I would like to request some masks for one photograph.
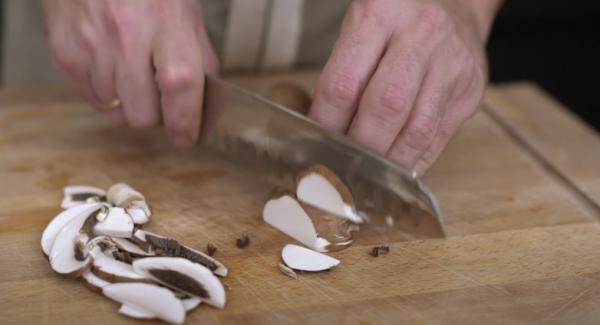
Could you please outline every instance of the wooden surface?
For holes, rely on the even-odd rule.
[[[600,318],[600,208],[600,141],[597,135],[530,84],[516,84],[489,89],[482,110],[463,128],[427,176],[446,213],[447,239],[420,239],[371,225],[360,232],[352,248],[331,254],[343,261],[333,272],[302,274],[297,281],[281,275],[276,267],[281,247],[292,240],[262,223],[260,213],[269,189],[250,175],[240,175],[228,165],[200,153],[179,152],[171,148],[160,130],[138,131],[112,128],[106,120],[62,89],[31,89],[0,92],[0,308],[0,324],[120,324],[132,321],[116,313],[119,305],[88,290],[80,281],[57,276],[51,270],[39,247],[40,234],[49,220],[58,213],[62,187],[68,184],[90,184],[106,187],[117,181],[126,181],[145,193],[156,214],[147,228],[202,249],[209,240],[218,246],[217,257],[229,267],[230,275],[222,281],[230,286],[226,310],[217,310],[204,305],[188,315],[188,323],[311,323],[316,324],[361,323],[504,324],[508,323],[595,324]],[[266,94],[273,82],[284,79],[300,83],[310,91],[316,75],[312,73],[256,79],[236,77],[235,82]],[[391,254],[377,258],[367,255],[371,244],[391,243]],[[233,241],[242,232],[250,234],[252,244],[245,250],[236,249]]]

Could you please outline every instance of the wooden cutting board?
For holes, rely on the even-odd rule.
[[[126,181],[144,193],[156,212],[147,228],[201,249],[210,241],[218,247],[217,257],[229,267],[227,305],[224,311],[202,306],[188,315],[188,323],[418,323],[497,324],[531,322],[562,323],[596,323],[600,317],[600,205],[600,137],[531,84],[512,84],[488,89],[483,109],[466,124],[427,176],[445,211],[448,239],[419,239],[379,227],[365,226],[350,249],[330,254],[342,260],[341,266],[327,273],[301,274],[297,281],[281,275],[277,268],[281,247],[292,240],[261,222],[261,210],[269,189],[252,175],[241,175],[230,166],[200,152],[179,152],[171,148],[160,129],[143,131],[112,128],[107,121],[63,89],[25,89],[0,91],[0,307],[0,324],[120,324],[132,321],[117,314],[118,304],[88,290],[79,280],[56,276],[41,253],[39,242],[43,228],[59,210],[62,188],[68,184],[88,184],[106,187],[115,182]],[[235,82],[267,95],[272,85],[283,80],[295,82],[311,91],[316,73],[253,78],[234,78]],[[390,254],[375,259],[368,254],[372,244],[390,243]],[[243,231],[251,236],[250,247],[239,250],[233,242]]]

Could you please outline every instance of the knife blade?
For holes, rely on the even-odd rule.
[[[207,77],[205,85],[202,129],[199,144],[238,166],[258,172],[269,183],[293,190],[295,177],[299,171],[311,165],[322,164],[334,171],[345,183],[353,194],[357,210],[366,221],[388,225],[409,233],[433,237],[445,237],[445,232],[442,213],[435,197],[429,187],[413,173],[363,145],[344,135],[332,132],[323,128],[315,122],[304,116],[218,78]]]

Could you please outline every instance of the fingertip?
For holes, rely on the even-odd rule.
[[[191,136],[188,134],[180,132],[176,132],[169,135],[171,141],[176,148],[186,150],[184,149],[189,149],[193,147],[195,143],[195,139]]]
[[[119,126],[125,126],[127,125],[125,115],[122,109],[118,108],[109,112],[109,118],[114,125]]]

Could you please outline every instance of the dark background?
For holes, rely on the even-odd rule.
[[[503,82],[519,80],[531,80],[537,83],[594,127],[600,131],[600,36],[600,0],[506,0],[497,18],[491,34],[488,49],[490,68],[490,75],[492,82]]]

